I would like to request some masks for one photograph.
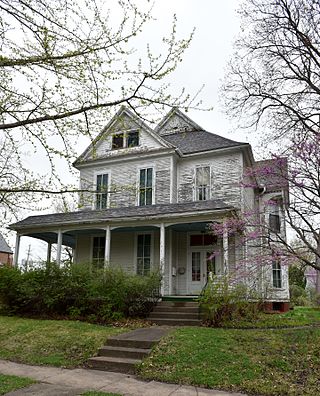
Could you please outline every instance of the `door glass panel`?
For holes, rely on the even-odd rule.
[[[192,252],[192,281],[200,281],[201,279],[201,253],[199,252]]]

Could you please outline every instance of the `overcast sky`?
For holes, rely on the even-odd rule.
[[[158,46],[159,38],[169,33],[174,13],[177,17],[178,35],[183,38],[195,28],[195,36],[179,67],[170,78],[173,88],[180,89],[184,87],[191,93],[195,93],[203,85],[205,86],[200,95],[205,107],[213,107],[213,111],[189,111],[188,116],[201,126],[208,131],[239,141],[245,141],[251,143],[255,152],[258,152],[258,140],[257,136],[238,129],[226,116],[222,111],[218,99],[221,82],[224,76],[227,63],[232,59],[233,43],[240,30],[240,22],[236,10],[240,2],[236,0],[155,0],[154,10],[153,14],[157,21],[149,23],[144,34],[152,46]],[[30,241],[34,247],[32,255],[37,256],[40,250],[31,238],[22,238],[20,259],[25,258]],[[87,143],[83,141],[78,146],[78,155],[84,150]],[[135,0],[139,6],[141,0]],[[10,244],[14,244],[13,238]]]

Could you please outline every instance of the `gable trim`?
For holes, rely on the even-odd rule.
[[[173,131],[171,130],[162,133],[161,131],[169,120],[176,115],[177,116],[181,118],[185,122],[193,129],[196,130],[204,130],[204,129],[178,109],[177,107],[173,107],[167,114],[160,122],[156,127],[155,130],[161,137],[161,135],[166,136],[164,135],[169,134],[176,133],[178,130]]]

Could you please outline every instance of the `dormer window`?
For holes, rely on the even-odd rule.
[[[139,145],[139,131],[135,130],[127,132],[126,132],[113,135],[112,138],[112,149],[114,150],[118,149],[135,147]]]

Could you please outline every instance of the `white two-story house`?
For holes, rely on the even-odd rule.
[[[244,187],[242,181],[245,169],[256,165],[250,145],[231,140],[206,131],[177,109],[172,109],[156,128],[152,129],[123,106],[95,140],[75,162],[74,167],[80,171],[80,186],[82,190],[78,211],[29,217],[11,226],[17,233],[15,264],[17,263],[20,237],[25,235],[48,241],[48,261],[52,243],[57,243],[57,263],[61,261],[61,246],[65,245],[74,248],[74,262],[103,267],[120,267],[125,271],[145,276],[151,271],[160,270],[163,278],[161,291],[162,295],[198,295],[205,285],[210,272],[218,276],[235,273],[248,254],[249,246],[243,246],[241,235],[229,234],[227,228],[221,236],[213,235],[209,227],[213,222],[222,223],[231,217],[259,207],[264,198],[277,200],[277,213],[265,213],[265,216],[277,216],[272,219],[278,232],[284,232],[284,224],[281,206],[287,191],[280,187],[266,188]],[[289,301],[287,271],[278,261],[262,271],[258,264],[256,269],[257,287],[270,303],[285,304]]]

